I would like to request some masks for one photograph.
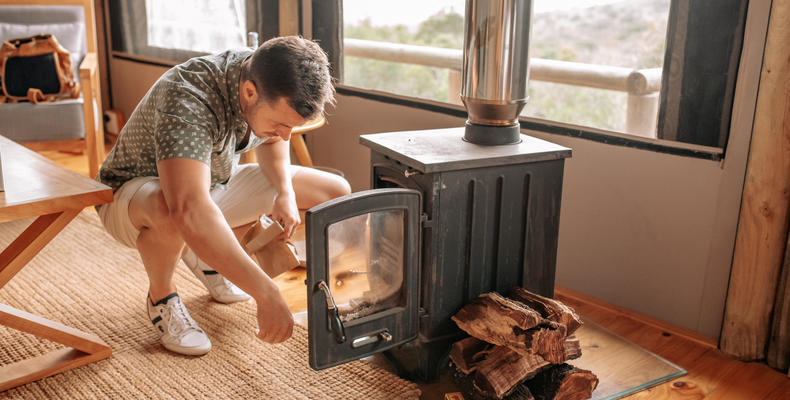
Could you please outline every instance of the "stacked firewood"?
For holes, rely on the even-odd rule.
[[[450,358],[457,368],[456,380],[472,398],[521,399],[589,399],[599,380],[591,371],[579,369],[564,362],[581,357],[581,348],[578,340],[573,334],[583,323],[573,310],[559,301],[534,294],[517,286],[506,298],[494,292],[484,294],[465,306],[452,318],[460,328],[472,336],[452,344]]]

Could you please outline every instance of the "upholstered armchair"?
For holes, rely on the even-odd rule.
[[[84,151],[88,159],[90,176],[95,176],[105,155],[103,126],[101,114],[101,94],[98,71],[97,44],[93,0],[0,0],[0,41],[50,32],[70,53],[81,88],[81,98],[41,104],[33,104],[26,102],[0,104],[0,134],[35,150]]]

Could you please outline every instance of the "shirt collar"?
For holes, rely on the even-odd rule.
[[[241,67],[244,61],[248,59],[252,55],[252,50],[239,52],[235,61],[234,59],[228,68],[227,77],[227,85],[231,109],[234,115],[243,118],[240,102],[239,89],[239,82],[241,74]]]

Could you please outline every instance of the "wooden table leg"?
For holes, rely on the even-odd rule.
[[[109,357],[112,353],[111,348],[98,337],[8,306],[0,303],[0,324],[24,332],[68,346],[36,357],[6,365],[0,368],[0,391],[2,391],[40,379],[83,365]]]
[[[78,215],[81,210],[72,209],[61,212],[50,214],[40,216],[13,241],[0,255],[0,289],[17,273],[48,243],[71,221]]]
[[[0,367],[0,391],[5,390],[70,369],[109,357],[112,353],[111,348],[98,337],[8,306],[0,303],[0,324],[24,332],[68,346],[36,357]],[[48,243],[72,220],[78,215],[81,210],[75,209],[51,214],[40,216],[13,241],[0,255],[0,289],[4,286]]]

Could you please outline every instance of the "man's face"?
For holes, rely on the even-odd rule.
[[[264,138],[278,137],[286,141],[290,139],[292,128],[302,125],[307,121],[297,113],[293,108],[289,106],[286,98],[281,97],[276,100],[270,102],[265,100],[250,104],[246,109],[244,113],[244,118],[256,136]]]

